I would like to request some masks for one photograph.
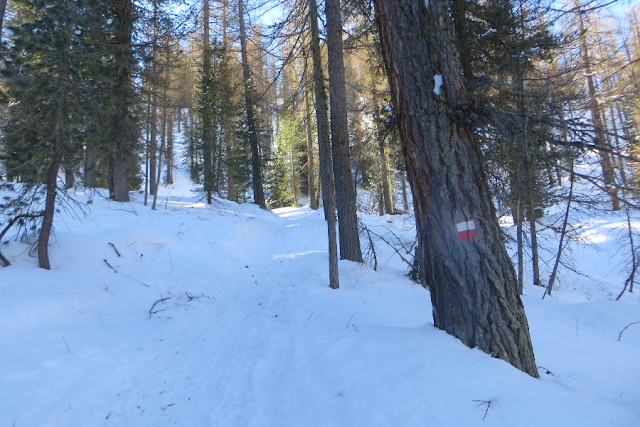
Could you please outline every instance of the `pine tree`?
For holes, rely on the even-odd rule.
[[[20,0],[15,3],[20,10],[20,18],[25,21],[19,26],[9,26],[12,37],[5,59],[3,71],[12,103],[8,113],[9,119],[4,129],[5,145],[9,158],[7,165],[11,175],[18,176],[29,185],[37,185],[42,181],[46,186],[46,197],[43,219],[38,241],[38,257],[40,268],[50,269],[48,243],[52,228],[56,204],[58,172],[64,166],[71,168],[80,160],[86,137],[85,121],[97,97],[95,76],[85,64],[104,62],[107,57],[106,52],[97,41],[100,37],[90,33],[103,31],[106,23],[98,11],[99,3],[90,1],[72,2],[64,0]]]

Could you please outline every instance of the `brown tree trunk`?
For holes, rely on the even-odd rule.
[[[620,210],[620,203],[615,180],[615,173],[611,159],[606,142],[604,134],[605,130],[603,122],[601,109],[596,94],[596,88],[591,67],[591,61],[586,38],[586,34],[582,17],[582,11],[579,14],[579,20],[581,36],[581,44],[582,56],[584,63],[590,100],[591,119],[595,130],[595,140],[601,161],[601,166],[603,173],[603,178],[605,186],[612,200],[612,209],[616,211]]]
[[[151,110],[151,115],[149,153],[149,172],[150,180],[149,182],[150,186],[149,195],[155,195],[157,191],[157,184],[155,180],[155,177],[157,173],[157,149],[158,151],[157,142],[157,110],[156,105],[152,105]],[[155,101],[155,94],[153,98]]]
[[[173,168],[173,159],[174,155],[173,148],[173,112],[169,112],[168,116],[167,125],[167,153],[166,157],[167,169],[167,184],[169,185],[173,184],[173,176],[172,172]]]
[[[42,225],[39,236],[38,243],[38,253],[39,267],[47,270],[51,270],[48,252],[48,247],[53,221],[55,210],[55,201],[57,193],[57,178],[61,162],[61,156],[56,154],[53,158],[46,175],[45,181],[46,187],[46,195],[45,210]]]
[[[243,80],[245,91],[244,95],[245,99],[247,127],[249,134],[249,138],[251,151],[252,181],[254,197],[254,202],[263,209],[266,209],[266,203],[264,194],[263,185],[259,147],[259,136],[254,109],[255,105],[249,66],[247,51],[247,38],[244,17],[244,9],[243,0],[239,0],[239,18],[241,53],[242,62]]]
[[[85,187],[90,188],[95,188],[98,186],[97,179],[97,168],[98,148],[95,142],[91,136],[87,141],[85,152],[84,182]]]
[[[339,280],[336,227],[336,203],[332,170],[330,138],[329,136],[328,105],[321,60],[320,34],[318,24],[318,10],[316,0],[309,0],[309,15],[311,27],[311,47],[313,63],[313,74],[316,104],[315,102],[317,125],[319,153],[321,187],[325,218],[328,224],[329,265],[330,288],[339,289]]]
[[[338,216],[340,251],[341,258],[357,262],[363,261],[359,237],[358,219],[356,209],[356,193],[352,175],[349,149],[348,122],[343,51],[340,0],[326,0],[327,41],[331,118],[331,136]]]
[[[457,337],[469,347],[476,347],[509,363],[536,378],[538,374],[524,308],[518,294],[515,271],[505,248],[480,156],[479,148],[472,143],[472,128],[468,115],[469,100],[462,77],[462,71],[454,44],[447,0],[430,0],[427,7],[423,0],[375,0],[377,19],[383,54],[398,120],[402,146],[412,190],[420,251],[419,256],[425,273],[424,284],[430,288],[435,326]],[[443,83],[439,95],[434,92],[436,75],[442,75]]]
[[[75,182],[75,172],[74,168],[69,166],[70,167],[65,167],[65,188],[66,190],[70,190],[74,186]]]
[[[381,168],[382,181],[381,179],[383,201],[384,203],[384,213],[391,215],[393,212],[388,178],[387,159],[384,147],[385,139],[382,128],[382,120],[380,114],[378,101],[376,92],[374,87],[373,93],[374,111],[374,116],[376,124],[376,130],[379,154],[379,160]]]
[[[113,196],[115,201],[124,202],[130,201],[128,186],[128,169],[127,162],[133,154],[132,150],[134,135],[131,134],[132,120],[128,102],[131,98],[132,86],[131,77],[132,65],[130,61],[130,52],[132,40],[133,16],[133,5],[132,0],[112,0],[112,11],[115,18],[115,35],[110,45],[115,53],[115,63],[118,70],[118,87],[112,91],[115,102],[115,112],[112,125],[112,140],[114,145],[113,164]]]
[[[315,168],[313,142],[311,124],[311,115],[309,101],[309,93],[308,89],[305,89],[305,125],[307,136],[307,151],[308,161],[307,165],[308,171],[308,189],[309,205],[311,209],[316,210],[319,208],[316,197],[315,176]]]

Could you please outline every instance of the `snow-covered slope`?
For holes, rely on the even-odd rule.
[[[139,193],[130,204],[113,203],[96,194],[85,219],[62,212],[56,217],[51,271],[37,269],[37,259],[29,256],[27,245],[13,240],[1,248],[13,265],[0,271],[0,426],[349,426],[640,426],[640,325],[631,325],[618,342],[619,332],[631,322],[640,321],[640,306],[635,295],[618,302],[607,299],[605,290],[587,303],[582,290],[565,286],[556,298],[541,300],[542,291],[528,288],[524,298],[542,379],[534,380],[504,362],[467,347],[432,325],[429,292],[405,278],[406,267],[394,252],[375,237],[379,271],[341,260],[341,290],[328,288],[326,228],[322,213],[303,208],[265,212],[252,205],[216,200],[213,206],[204,205],[184,181],[162,192],[156,212],[142,205]],[[379,235],[389,231],[411,241],[410,217],[363,217],[364,222]],[[84,201],[90,196],[78,193],[74,197]]]

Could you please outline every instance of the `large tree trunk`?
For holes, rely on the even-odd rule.
[[[251,151],[252,179],[254,198],[254,202],[262,208],[266,208],[266,203],[264,194],[259,147],[259,137],[254,109],[255,105],[249,66],[248,59],[246,38],[247,38],[244,20],[244,11],[243,0],[239,0],[239,20],[243,81],[245,88],[245,99],[247,126]]]
[[[42,226],[40,232],[38,242],[38,253],[39,267],[47,270],[51,270],[48,252],[48,247],[53,221],[55,210],[55,201],[57,193],[57,179],[62,157],[57,153],[53,158],[45,177],[46,191],[46,196],[45,209]]]
[[[359,236],[359,232],[356,208],[356,194],[352,175],[349,149],[348,122],[343,51],[340,0],[326,0],[327,40],[331,119],[331,135],[334,173],[339,224],[340,258],[358,262],[363,262]]]
[[[452,26],[446,0],[431,0],[426,7],[423,0],[375,0],[382,49],[398,120],[402,146],[412,190],[420,251],[418,255],[425,274],[424,285],[430,287],[435,326],[457,337],[469,347],[476,347],[515,366],[534,377],[538,377],[527,321],[517,290],[517,282],[513,266],[505,249],[487,181],[481,163],[479,148],[472,143],[471,126],[468,119],[469,102],[452,36]]]
[[[318,24],[318,12],[316,0],[309,0],[309,14],[311,29],[311,47],[313,63],[313,74],[316,103],[315,102],[317,124],[321,187],[325,218],[328,224],[329,264],[330,288],[339,289],[339,280],[336,226],[336,201],[332,171],[330,137],[329,136],[328,105],[321,60],[320,34]]]
[[[113,90],[114,112],[112,125],[113,157],[113,196],[115,201],[124,202],[130,201],[128,186],[128,162],[133,153],[132,147],[136,142],[132,130],[135,125],[129,107],[129,103],[132,99],[132,88],[131,75],[133,66],[131,52],[134,6],[131,0],[112,0],[112,12],[115,19],[115,28],[113,41],[110,45],[115,55],[115,63],[117,70],[118,86]]]

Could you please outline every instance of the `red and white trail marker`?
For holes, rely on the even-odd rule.
[[[477,231],[475,225],[475,223],[472,219],[471,221],[461,222],[456,224],[456,226],[459,236],[460,241],[464,241],[476,238],[478,237]]]

